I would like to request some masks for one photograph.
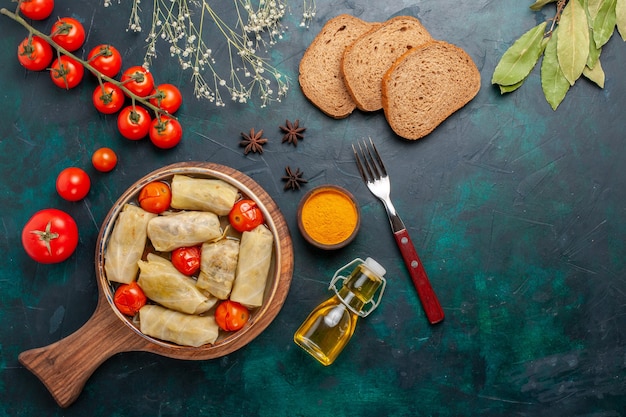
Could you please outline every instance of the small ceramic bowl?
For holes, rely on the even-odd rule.
[[[345,247],[356,237],[360,226],[360,211],[358,203],[352,194],[342,187],[334,185],[323,185],[315,188],[306,193],[299,204],[297,212],[297,219],[299,230],[306,241],[315,247],[326,250],[333,250]]]

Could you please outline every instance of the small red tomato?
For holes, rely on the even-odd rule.
[[[106,147],[102,147],[95,151],[92,156],[92,163],[95,169],[101,172],[108,172],[114,169],[117,163],[117,156],[115,152],[111,149]]]
[[[83,44],[85,40],[85,31],[83,25],[77,20],[70,17],[65,17],[57,20],[51,28],[51,39],[57,44],[68,51],[71,52],[78,50]]]
[[[150,103],[166,111],[171,114],[175,113],[180,107],[182,103],[182,95],[177,87],[171,84],[161,84],[152,91],[150,95]]]
[[[151,126],[151,119],[147,110],[143,107],[130,105],[122,109],[118,116],[117,125],[121,135],[130,140],[139,140],[147,136]]]
[[[131,92],[140,97],[146,97],[154,90],[154,80],[152,75],[146,68],[139,66],[132,66],[124,71],[121,78],[121,83]]]
[[[54,8],[54,0],[23,0],[19,6],[20,12],[26,17],[33,20],[43,20],[50,16]]]
[[[175,249],[171,254],[171,261],[178,271],[187,276],[191,276],[197,273],[200,268],[201,256],[201,249],[197,245],[192,247],[183,247]]]
[[[236,202],[229,214],[229,222],[234,229],[240,232],[249,231],[264,223],[264,219],[262,211],[257,205],[255,201],[248,199],[244,199]]]
[[[117,112],[123,107],[126,97],[121,89],[113,83],[105,82],[102,86],[98,84],[92,95],[92,101],[96,109],[103,114],[112,114]]]
[[[75,220],[68,214],[58,209],[51,208],[38,211],[28,221],[23,229],[21,238],[23,246],[27,254],[35,261],[46,264],[57,263],[66,260],[75,250],[79,241],[78,230]]]
[[[115,292],[114,297],[114,302],[119,311],[123,314],[132,317],[136,315],[139,311],[147,302],[147,297],[139,285],[135,282],[130,282],[132,283],[120,285]]]
[[[84,68],[80,63],[65,55],[61,55],[61,57],[56,59],[52,64],[50,73],[53,83],[61,88],[70,89],[76,87],[82,80],[84,73]]]
[[[158,214],[168,209],[169,209],[171,201],[171,190],[167,183],[159,181],[155,181],[145,185],[140,192],[138,199],[140,206],[145,210],[149,212]]]
[[[247,308],[239,303],[229,300],[225,300],[218,305],[215,312],[215,318],[217,323],[220,328],[226,331],[233,331],[241,329],[246,324],[249,319],[250,314]]]
[[[165,116],[159,116],[153,120],[149,132],[149,137],[153,144],[159,148],[164,149],[169,149],[175,147],[180,142],[183,133],[180,123],[175,119]]]
[[[88,55],[87,60],[91,66],[95,68],[100,73],[112,78],[118,74],[122,66],[122,58],[120,53],[113,45],[103,44],[93,48]]]
[[[46,69],[52,61],[53,55],[52,47],[43,39],[37,36],[26,37],[19,45],[17,53],[20,64],[30,71],[40,71]]]
[[[84,198],[89,193],[91,182],[87,173],[80,168],[74,167],[69,167],[60,172],[56,181],[56,189],[59,195],[64,199],[70,201],[78,201]]]

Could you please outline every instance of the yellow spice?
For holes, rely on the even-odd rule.
[[[303,227],[310,237],[321,244],[332,245],[340,243],[347,239],[352,233],[356,227],[357,223],[357,210],[354,204],[349,197],[337,191],[330,189],[325,189],[311,195],[303,206],[301,217]]]

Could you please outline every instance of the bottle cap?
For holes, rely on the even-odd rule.
[[[384,276],[386,272],[385,268],[377,262],[377,261],[370,257],[366,257],[365,264],[369,269],[380,277]]]

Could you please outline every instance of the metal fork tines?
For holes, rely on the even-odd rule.
[[[366,185],[372,194],[382,201],[387,212],[394,236],[410,275],[428,319],[433,324],[442,321],[444,317],[444,313],[430,283],[425,270],[419,258],[405,226],[395,209],[390,198],[391,183],[383,162],[371,138],[369,138],[369,144],[364,139],[363,143],[358,142],[356,146],[352,145],[353,150],[359,172]]]

